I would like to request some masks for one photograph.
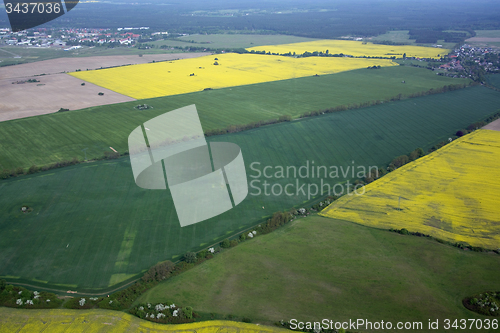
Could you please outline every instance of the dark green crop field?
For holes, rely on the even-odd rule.
[[[11,281],[28,281],[59,288],[71,288],[79,291],[106,288],[132,277],[159,261],[178,258],[189,250],[196,250],[218,242],[223,238],[253,225],[276,211],[300,206],[322,193],[311,184],[327,183],[332,186],[340,182],[353,178],[350,172],[340,177],[324,176],[276,176],[277,166],[296,168],[307,165],[331,167],[367,166],[383,166],[399,155],[408,153],[418,147],[427,148],[446,139],[458,130],[498,110],[500,103],[500,93],[484,87],[472,87],[452,92],[388,103],[368,108],[334,113],[260,128],[234,134],[210,137],[211,141],[234,142],[241,147],[250,186],[247,198],[235,208],[221,215],[191,226],[180,227],[169,191],[141,189],[135,185],[128,158],[82,164],[7,180],[0,182],[0,231],[0,275]],[[10,148],[7,152],[14,157],[18,154],[29,156],[32,151],[42,155],[54,145],[46,138],[47,149],[21,151]],[[60,124],[59,115],[52,117],[36,117],[56,132]],[[30,149],[30,132],[27,128],[19,138]],[[71,140],[78,132],[58,132],[61,137]],[[32,208],[31,212],[23,213],[20,208],[25,205]],[[123,148],[126,144],[125,139],[115,139]],[[289,184],[288,194],[279,191]],[[74,127],[83,125],[75,121]],[[264,181],[268,181],[267,193]]]
[[[275,119],[282,115],[296,117],[305,112],[343,105],[386,99],[400,94],[404,95],[441,87],[445,85],[466,83],[469,81],[438,76],[429,70],[403,66],[375,69],[364,69],[317,77],[310,77],[186,94],[90,108],[86,109],[14,120],[0,123],[0,169],[10,169],[19,167],[28,168],[33,165],[41,166],[54,162],[73,158],[84,159],[83,149],[88,148],[86,152],[89,158],[100,156],[111,147],[121,152],[128,150],[127,143],[128,136],[133,129],[143,122],[166,112],[188,105],[196,104],[204,130],[224,128],[229,125],[244,124],[260,120]],[[495,100],[494,94],[485,92],[476,96],[480,100],[483,96],[487,99],[476,103],[489,103],[490,97]],[[154,109],[139,111],[133,107],[145,103]],[[453,102],[450,98],[444,105],[454,107],[461,107],[461,102]],[[469,95],[464,91],[466,97],[474,98],[475,94]]]

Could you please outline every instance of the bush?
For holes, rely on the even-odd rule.
[[[113,152],[105,151],[104,154],[105,158],[108,159],[116,159],[120,157],[120,154],[117,152]]]
[[[406,155],[402,155],[398,157],[397,157],[390,163],[389,168],[393,170],[398,168],[406,164],[410,161],[410,158]]]
[[[417,148],[412,152],[410,153],[409,158],[410,161],[413,161],[419,158],[424,156],[425,154],[422,148]]]
[[[184,261],[188,263],[195,263],[197,261],[197,257],[196,253],[192,252],[187,252],[184,256]]]
[[[192,307],[188,306],[184,307],[182,312],[185,316],[188,319],[192,319],[193,315],[193,311]]]
[[[70,299],[63,305],[65,308],[74,309],[88,309],[97,308],[97,304],[101,301],[103,300],[103,298],[91,297],[77,297]]]
[[[197,257],[201,259],[205,259],[207,255],[208,251],[206,249],[204,250],[203,250],[199,252],[198,251]]]
[[[103,300],[98,303],[98,307],[101,308],[106,309],[117,310],[121,310],[121,303],[118,299],[104,298]]]
[[[459,137],[461,137],[465,134],[464,131],[460,130],[456,132],[456,136]]]
[[[0,178],[5,179],[9,178],[10,176],[11,178],[11,171],[9,170],[4,169],[0,174]]]
[[[476,122],[472,124],[467,127],[467,130],[472,131],[480,128],[486,125],[486,122],[482,121],[478,122]]]
[[[236,240],[231,240],[230,243],[230,247],[234,247],[238,245],[238,241]]]
[[[245,234],[241,234],[239,238],[240,238],[240,241],[242,241],[246,240],[246,235]]]
[[[279,117],[278,120],[280,122],[287,122],[291,121],[291,116],[289,115],[283,115]]]
[[[168,260],[166,261],[158,264],[152,267],[143,275],[142,280],[143,281],[147,282],[154,281],[161,281],[169,277],[174,269],[175,265],[170,261]]]
[[[228,240],[227,238],[223,240],[220,244],[221,247],[224,248],[229,248],[231,245],[230,240],[229,242],[229,238]]]
[[[29,168],[28,173],[29,174],[33,174],[41,170],[40,169],[38,166],[34,165],[33,165]]]
[[[291,220],[292,216],[289,213],[285,212],[277,212],[273,214],[272,218],[268,219],[266,223],[261,225],[258,230],[261,233],[268,233],[282,226]],[[306,210],[302,208],[299,211],[302,209],[304,213],[301,212],[301,214],[305,214]]]

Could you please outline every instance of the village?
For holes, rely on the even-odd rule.
[[[435,70],[437,69],[439,75],[457,78],[470,78],[477,82],[485,82],[484,75],[489,74],[498,73],[500,69],[499,55],[498,50],[491,48],[474,47],[464,43],[461,47],[455,49],[448,57],[441,60],[441,62],[445,61],[445,63],[440,65],[436,68],[433,66]]]
[[[106,29],[85,29],[69,28],[53,29],[41,28],[33,29],[17,32],[13,32],[7,28],[0,28],[0,46],[8,45],[13,46],[38,47],[50,47],[65,48],[66,51],[84,46],[108,46],[112,47],[119,46],[132,46],[139,42],[140,38],[147,32],[148,38],[150,34],[149,27],[139,27],[135,28],[129,27],[130,28]],[[163,36],[169,34],[166,32],[154,32],[150,36]]]

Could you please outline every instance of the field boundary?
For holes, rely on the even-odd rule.
[[[336,112],[348,111],[366,108],[381,104],[415,98],[431,95],[444,93],[456,90],[480,85],[474,82],[469,82],[469,84],[465,84],[446,85],[438,89],[431,89],[417,93],[407,95],[399,94],[387,99],[383,101],[379,100],[373,100],[358,104],[354,104],[342,105],[326,109],[307,112],[295,118],[285,115],[275,119],[265,120],[253,122],[247,124],[229,125],[225,128],[219,129],[206,130],[204,133],[206,137],[222,135],[241,132],[285,122],[294,121]],[[110,159],[116,157],[104,154],[100,157],[84,161],[77,160],[53,162],[40,166],[34,165],[28,168],[24,167],[15,167],[12,169],[5,169],[0,172],[0,181],[15,177],[36,173],[42,169],[48,170],[86,162],[98,161],[104,159]],[[119,155],[124,156],[128,155],[128,150]]]

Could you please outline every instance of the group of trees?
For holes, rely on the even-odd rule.
[[[389,165],[388,170],[392,171],[402,166],[419,158],[425,155],[424,151],[422,148],[418,148],[413,151],[407,155],[402,155],[397,157],[393,159]]]
[[[168,260],[166,261],[158,264],[152,267],[143,275],[141,279],[146,282],[150,282],[155,281],[159,282],[169,277],[174,269],[175,267],[174,263]]]
[[[265,234],[275,230],[284,225],[293,219],[293,215],[288,212],[277,212],[272,215],[272,217],[262,224],[260,226],[257,230],[258,233]]]
[[[47,292],[41,292],[35,291],[33,292],[23,287],[9,284],[3,279],[0,282],[0,306],[35,309],[56,308],[60,306],[62,302],[55,294]]]

